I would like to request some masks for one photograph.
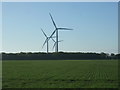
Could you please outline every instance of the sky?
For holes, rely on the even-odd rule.
[[[2,2],[119,2],[119,0],[2,0]]]
[[[0,51],[2,51],[2,3],[0,1]],[[0,57],[1,57],[1,56],[0,55]]]
[[[59,43],[59,51],[68,52],[94,52],[101,53],[99,52],[112,53],[118,53],[118,3],[116,2],[3,2],[2,5],[2,51],[7,52],[46,52],[46,44],[43,49],[42,46],[46,38],[45,37],[41,31],[41,27],[49,37],[54,30],[55,29],[51,20],[49,13],[51,13],[58,27],[66,27],[74,29],[71,31],[59,31],[59,40],[63,40],[63,41]],[[55,52],[52,48],[54,43],[51,39],[49,42],[49,51],[51,52]]]

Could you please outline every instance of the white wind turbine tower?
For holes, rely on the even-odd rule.
[[[58,30],[72,30],[74,29],[64,28],[58,28],[56,25],[54,20],[53,19],[52,15],[49,13],[50,16],[52,21],[55,28],[55,29],[48,40],[51,38],[52,38],[52,37],[56,32],[56,46],[55,44],[56,47],[55,52],[58,52],[58,41],[59,43],[58,38]]]

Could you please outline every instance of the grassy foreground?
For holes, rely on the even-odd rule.
[[[9,61],[5,60],[7,61],[3,61],[2,65],[3,73],[3,82],[2,84],[3,88],[117,88],[118,82],[118,61],[116,60],[23,60],[19,61],[15,60]]]

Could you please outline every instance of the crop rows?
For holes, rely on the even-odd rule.
[[[116,88],[118,84],[118,71],[117,60],[55,60],[50,60],[46,61],[42,60],[26,60],[16,61],[18,60],[9,61],[5,60],[7,61],[3,61],[3,88]]]

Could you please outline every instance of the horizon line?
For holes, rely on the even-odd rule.
[[[90,51],[92,52],[87,51],[89,52],[85,51],[87,52],[77,51],[59,51],[58,53],[96,53],[100,54],[101,53],[110,54],[114,53],[112,54],[120,54],[120,53],[116,53],[112,52],[111,53],[103,52],[94,52]],[[47,53],[47,52],[41,51],[42,52],[38,51],[26,51],[14,52],[7,52],[1,51],[0,54],[3,53]],[[49,52],[50,53],[55,53],[57,52]]]

